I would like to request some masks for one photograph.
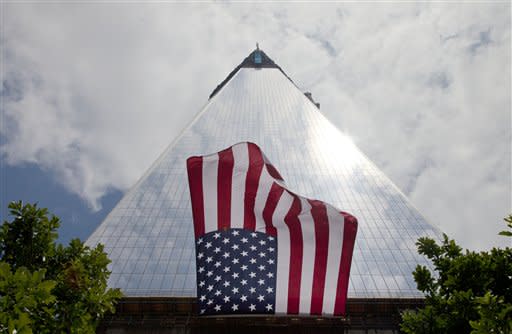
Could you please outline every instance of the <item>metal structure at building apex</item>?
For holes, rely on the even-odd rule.
[[[280,329],[287,332],[298,323],[301,330],[349,331],[363,330],[396,331],[399,310],[420,305],[423,297],[417,289],[411,273],[418,264],[431,266],[427,259],[417,254],[415,242],[421,235],[439,239],[441,233],[426,221],[391,181],[341,132],[322,114],[310,94],[303,94],[283,70],[258,48],[249,55],[211,94],[208,102],[182,134],[172,143],[128,193],[122,199],[88,239],[87,245],[104,244],[111,262],[109,286],[121,289],[125,296],[115,315],[106,319],[100,331],[122,333],[144,333],[144,328],[161,328],[151,333],[166,333],[165,328],[175,331],[180,327],[183,331],[222,330],[234,325],[247,327],[255,332]],[[290,189],[307,197],[322,200],[355,215],[360,223],[354,251],[348,296],[347,318],[251,318],[198,318],[195,313],[196,282],[193,228],[185,161],[187,157],[215,152],[242,141],[256,142],[281,173]]]

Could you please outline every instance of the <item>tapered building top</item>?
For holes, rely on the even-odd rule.
[[[257,49],[252,52],[223,80],[214,90],[209,97],[210,99],[217,94],[217,92],[221,90],[241,68],[254,68],[258,69],[265,68],[276,68],[291,81],[291,80],[281,68],[269,57],[263,51],[259,49],[259,45],[257,43]]]
[[[426,221],[399,190],[350,140],[322,115],[311,99],[304,95],[276,63],[257,47],[213,92],[208,102],[193,121],[163,153],[152,166],[122,199],[87,241],[88,245],[103,244],[112,262],[109,286],[119,288],[128,296],[149,296],[194,297],[196,293],[195,249],[190,199],[185,161],[190,156],[217,152],[238,142],[247,141],[258,144],[281,173],[289,189],[307,197],[321,200],[354,214],[359,219],[359,229],[353,256],[348,297],[373,298],[408,298],[421,297],[411,274],[418,263],[430,267],[428,260],[417,254],[415,243],[419,236],[429,236],[439,240],[440,232]]]

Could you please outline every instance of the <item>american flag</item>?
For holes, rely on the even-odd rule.
[[[344,315],[352,254],[357,228],[356,218],[323,202],[304,198],[286,189],[283,178],[255,143],[241,142],[215,154],[190,157],[187,163],[196,245],[197,291],[200,314],[290,314],[313,315]]]

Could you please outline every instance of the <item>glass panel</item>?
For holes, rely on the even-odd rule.
[[[255,64],[261,64],[262,62],[262,56],[260,52],[258,51],[257,50],[254,54],[254,60]]]

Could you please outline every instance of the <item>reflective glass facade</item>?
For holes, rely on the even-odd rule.
[[[359,227],[353,258],[349,291],[349,297],[375,298],[396,298],[421,297],[411,274],[417,264],[430,265],[425,258],[417,254],[415,242],[420,235],[440,239],[440,232],[428,223],[384,174],[358,150],[356,146],[324,117],[315,105],[277,68],[241,68],[210,100],[188,128],[173,142],[133,188],[129,191],[86,242],[90,245],[103,243],[112,262],[109,286],[121,288],[126,296],[151,296],[194,297],[196,293],[193,227],[185,161],[188,156],[213,153],[242,141],[250,141],[258,144],[280,173],[291,190],[306,197],[319,199],[351,213],[359,219]]]

